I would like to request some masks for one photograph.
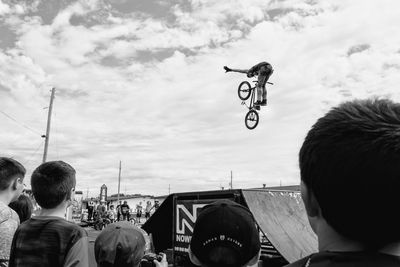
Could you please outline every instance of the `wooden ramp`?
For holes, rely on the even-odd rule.
[[[317,238],[309,225],[304,206],[299,192],[289,191],[261,190],[242,190],[245,201],[250,210],[253,214],[259,226],[271,243],[287,261],[292,262],[317,251]]]

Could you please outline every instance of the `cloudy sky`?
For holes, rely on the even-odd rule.
[[[94,196],[98,194],[100,186],[105,182],[111,194],[117,192],[119,160],[122,161],[121,193],[137,193],[159,195],[175,192],[216,189],[229,186],[230,172],[233,171],[233,187],[240,188],[296,184],[300,181],[297,160],[298,150],[310,126],[331,107],[345,100],[370,97],[389,97],[400,102],[400,2],[396,0],[307,0],[228,0],[224,1],[206,0],[34,0],[30,1],[0,0],[0,155],[14,157],[27,167],[27,185],[31,172],[42,162],[47,116],[51,88],[56,87],[48,156],[48,160],[65,160],[77,169],[77,189]],[[270,61],[275,71],[269,80],[275,84],[268,87],[268,106],[260,110],[260,124],[251,132],[244,126],[244,117],[247,111],[237,96],[237,85],[247,77],[238,73],[224,73],[222,66],[248,68],[261,61]]]

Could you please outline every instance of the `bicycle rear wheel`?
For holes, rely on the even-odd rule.
[[[250,110],[246,115],[245,120],[245,124],[247,128],[251,130],[256,128],[258,124],[259,120],[259,116],[257,112],[254,110]]]
[[[241,82],[238,88],[238,95],[241,100],[246,100],[250,97],[251,91],[251,86],[249,82],[245,81],[244,81],[242,82]]]

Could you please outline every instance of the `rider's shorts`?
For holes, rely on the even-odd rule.
[[[260,67],[258,75],[258,82],[259,86],[264,88],[266,83],[273,72],[271,65],[264,65]]]

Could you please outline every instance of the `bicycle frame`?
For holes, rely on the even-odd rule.
[[[255,91],[257,87],[258,81],[252,81],[256,83],[255,84],[252,88],[251,86],[250,89],[251,93],[249,106],[248,107],[243,99],[242,104],[242,105],[246,105],[246,107],[250,110],[255,109],[254,103],[255,101]]]

